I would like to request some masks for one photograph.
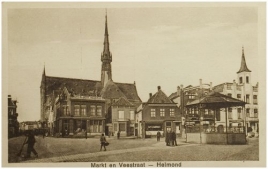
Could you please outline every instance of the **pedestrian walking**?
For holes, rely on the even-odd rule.
[[[101,143],[100,152],[102,149],[102,147],[104,147],[104,151],[106,151],[106,145],[105,147],[106,141],[106,139],[103,133],[102,136],[100,138],[100,145]]]
[[[120,139],[120,131],[118,131],[117,134],[117,139]]]
[[[160,141],[161,134],[159,130],[157,133],[157,141]]]
[[[38,157],[38,154],[34,148],[34,145],[36,141],[33,131],[30,131],[29,135],[28,133],[28,137],[27,140],[25,144],[28,144],[27,151],[27,156],[25,157],[29,158],[31,156],[31,152],[33,152],[36,157]]]
[[[172,131],[171,135],[172,137],[172,146],[175,146],[173,145],[178,146],[177,143],[176,139],[176,135],[175,131]]]
[[[168,130],[166,133],[166,139],[165,137],[166,145],[166,146],[170,146],[170,132]]]

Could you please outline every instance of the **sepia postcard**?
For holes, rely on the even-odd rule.
[[[2,9],[2,167],[60,167],[125,168],[214,167],[266,167],[266,23],[266,2],[210,2],[166,2],[41,2],[2,2]]]

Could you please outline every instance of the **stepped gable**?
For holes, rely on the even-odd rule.
[[[127,98],[122,97],[120,98],[118,98],[120,99],[111,105],[116,106],[127,106],[132,107],[135,105],[133,104],[126,99]]]
[[[101,92],[101,96],[105,99],[117,99],[121,97],[127,98],[126,97],[124,94],[112,80],[109,80],[105,86],[102,90]]]
[[[100,81],[85,80],[81,79],[66,78],[58,77],[54,77],[46,76],[46,89],[47,95],[51,94],[54,91],[60,90],[66,87],[69,93],[76,95],[93,96],[94,96],[97,94],[94,92],[98,91],[97,95],[98,94],[99,94],[101,89],[99,89]]]
[[[147,103],[164,103],[166,104],[175,103],[171,101],[167,96],[161,89],[159,85],[158,90],[151,98],[150,97]]]

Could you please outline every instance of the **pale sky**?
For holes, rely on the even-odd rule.
[[[238,77],[236,73],[240,69],[242,50],[242,46],[244,46],[247,65],[252,72],[252,84],[255,85],[258,81],[258,64],[260,56],[258,52],[258,7],[217,7],[176,7],[138,8],[107,8],[110,49],[113,55],[112,68],[112,77],[115,82],[136,83],[138,94],[143,101],[147,101],[150,93],[155,93],[159,85],[168,96],[177,89],[178,85],[198,85],[201,77],[205,83],[213,82],[213,86],[225,82],[231,82]],[[101,80],[101,55],[103,48],[105,21],[105,6],[101,8],[34,8],[9,9],[7,14],[8,62],[8,92],[13,98],[18,100],[18,121],[40,120],[40,86],[42,73],[45,62],[46,74],[48,76]]]

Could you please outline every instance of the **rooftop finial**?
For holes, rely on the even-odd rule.
[[[241,65],[239,71],[236,73],[245,72],[251,72],[248,68],[246,64],[246,62],[244,52],[244,46],[242,46],[242,54]]]

